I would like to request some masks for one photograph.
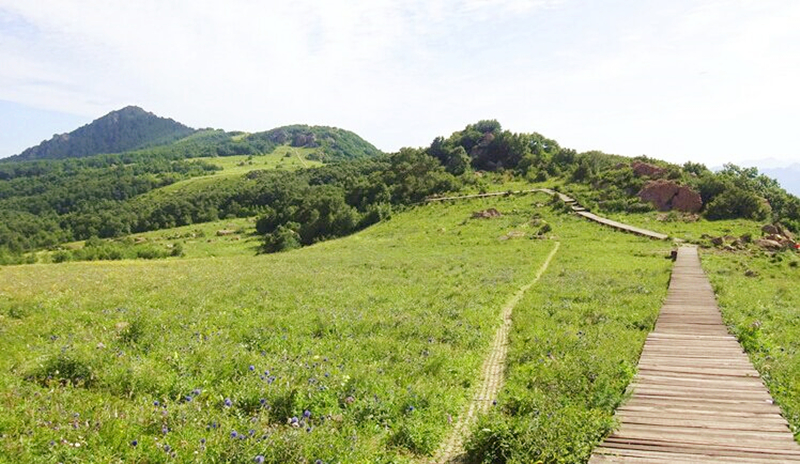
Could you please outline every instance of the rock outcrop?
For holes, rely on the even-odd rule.
[[[702,200],[699,194],[688,187],[679,185],[673,181],[661,180],[648,182],[638,194],[639,198],[644,202],[650,202],[660,211],[666,211],[675,210],[690,213],[695,213],[699,212],[703,205]]]
[[[651,164],[638,161],[633,161],[631,164],[634,174],[639,177],[643,177],[646,176],[652,178],[658,178],[663,177],[666,173],[666,169]]]

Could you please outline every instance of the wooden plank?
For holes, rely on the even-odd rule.
[[[713,459],[713,462],[718,463],[736,464],[740,463],[757,464],[773,464],[776,462],[774,458],[766,458],[754,456],[742,457],[727,456],[723,457],[697,453],[679,453],[660,451],[651,451],[627,449],[599,448],[589,463],[598,463],[635,462],[639,464],[651,463],[655,464],[678,463],[690,463],[707,462]]]
[[[739,445],[730,446],[706,443],[685,443],[667,440],[651,440],[621,439],[611,436],[603,443],[603,447],[615,449],[625,449],[663,451],[668,451],[679,455],[685,453],[701,453],[710,457],[724,456],[729,457],[745,457],[752,456],[766,458],[781,459],[785,462],[800,462],[800,453],[789,450],[774,450],[761,447],[751,447]]]
[[[724,430],[770,432],[783,433],[789,431],[785,424],[778,421],[770,421],[752,420],[752,418],[741,418],[737,420],[733,418],[711,418],[701,419],[685,414],[676,417],[665,414],[650,415],[637,412],[635,413],[618,413],[617,417],[624,420],[626,424],[642,425],[664,427],[677,427],[690,430]]]

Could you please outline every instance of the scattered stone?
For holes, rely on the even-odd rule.
[[[221,230],[217,230],[216,233],[217,236],[224,236],[233,235],[237,232],[235,230],[229,229],[223,229]]]
[[[715,237],[711,239],[711,243],[714,245],[719,247],[720,246],[724,245],[725,242],[723,237]]]
[[[759,274],[755,271],[749,269],[743,274],[747,277],[757,277]]]
[[[756,246],[757,245],[768,250],[772,250],[776,251],[782,249],[783,245],[779,242],[773,240],[765,239],[759,239],[755,241]]]
[[[473,218],[495,218],[503,216],[497,209],[493,208],[489,208],[489,209],[481,211],[475,212],[472,215]]]
[[[763,226],[762,225],[761,231],[766,235],[779,235],[780,231],[776,225],[771,224],[767,224]]]
[[[500,237],[500,240],[507,240],[515,238],[520,238],[526,236],[525,232],[517,231],[511,231],[506,234]]]

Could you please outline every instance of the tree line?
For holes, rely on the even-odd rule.
[[[476,172],[489,171],[537,182],[549,180],[564,185],[577,182],[591,187],[581,200],[597,209],[609,211],[646,211],[652,209],[635,195],[649,178],[635,175],[631,167],[631,159],[595,151],[579,153],[537,133],[518,134],[503,130],[498,121],[488,120],[472,124],[446,138],[438,137],[425,148],[404,148],[393,154],[366,157],[363,150],[353,156],[331,157],[337,161],[321,167],[292,172],[274,171],[253,171],[241,177],[224,179],[213,183],[213,188],[185,189],[164,193],[161,187],[215,170],[214,165],[185,159],[188,152],[159,148],[131,153],[66,160],[0,164],[0,260],[7,262],[27,251],[49,247],[73,240],[112,237],[233,217],[257,217],[257,232],[264,235],[264,251],[284,250],[348,234],[389,217],[395,210],[424,200],[427,196],[457,191],[467,184],[482,182]],[[751,169],[728,165],[717,174],[695,162],[680,166],[640,157],[640,161],[656,164],[664,170],[663,177],[690,186],[701,194],[704,205],[702,213],[709,219],[742,218],[783,222],[790,230],[800,231],[800,200],[781,189],[777,182]],[[292,126],[262,133],[250,141],[267,150],[272,144],[331,144],[330,132],[313,132],[306,126]],[[221,137],[219,133],[201,131],[175,146],[205,146],[204,137]],[[335,142],[340,150],[357,150],[347,144],[358,141],[346,138]],[[225,139],[236,144],[236,137]]]

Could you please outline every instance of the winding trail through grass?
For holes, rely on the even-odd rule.
[[[478,414],[486,412],[499,392],[503,384],[505,363],[508,346],[508,337],[511,327],[513,310],[528,290],[541,278],[560,247],[560,242],[556,242],[554,246],[532,280],[520,288],[503,307],[501,315],[502,325],[497,329],[490,351],[483,364],[481,375],[481,382],[465,413],[459,416],[449,437],[443,443],[433,462],[438,463],[456,463],[461,462],[463,455],[463,442],[470,425],[473,424]]]
[[[308,164],[306,162],[299,154],[296,150],[292,150],[294,154],[303,166],[303,167],[307,169],[308,168]]]

